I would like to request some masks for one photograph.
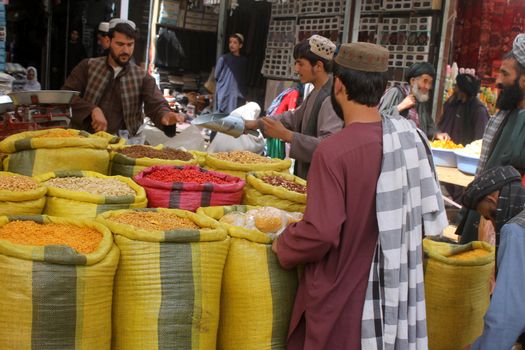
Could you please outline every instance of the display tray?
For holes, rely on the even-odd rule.
[[[455,167],[457,166],[456,157],[454,150],[440,148],[436,148],[432,147],[432,151],[434,163],[437,166],[451,167]]]
[[[467,174],[475,175],[479,162],[479,157],[473,156],[465,153],[460,150],[455,150],[455,152],[457,160],[457,168],[461,171]]]
[[[14,92],[7,94],[12,100],[15,105],[24,106],[43,104],[61,105],[65,105],[70,104],[74,96],[79,95],[79,92],[75,91],[61,90],[43,90],[39,91],[28,91]]]

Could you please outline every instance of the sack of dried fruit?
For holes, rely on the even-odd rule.
[[[86,171],[62,171],[40,175],[34,178],[48,189],[44,214],[61,217],[84,218],[93,218],[106,211],[121,209],[138,208],[147,208],[147,201],[146,194],[143,188],[130,179],[122,176],[106,176],[98,173]]]
[[[281,173],[273,171],[262,171],[260,172],[251,172],[247,174],[246,181],[247,183],[244,190],[243,204],[261,206],[269,206],[293,212],[304,212],[306,204],[306,181],[299,177],[289,174]]]
[[[239,349],[248,350],[271,349],[285,349],[288,328],[298,283],[297,269],[283,270],[271,248],[274,237],[289,224],[302,219],[302,213],[292,213],[270,207],[232,206],[199,208],[197,213],[207,215],[217,220],[227,227],[231,240],[230,248],[225,265],[222,286],[220,319],[217,343],[217,349]]]
[[[47,188],[36,181],[33,178],[8,172],[0,172],[0,215],[38,215],[42,213],[46,200],[46,196]]]
[[[206,170],[197,166],[155,166],[146,169],[133,178],[134,180],[145,189],[150,207],[173,208],[189,210],[194,211],[203,206],[232,205],[241,203],[245,181],[237,177],[213,171]]]
[[[190,152],[164,147],[161,145],[155,147],[144,145],[132,145],[113,149],[110,154],[111,162],[111,174],[132,177],[136,175],[146,168],[157,165],[197,165],[198,161],[196,156]]]
[[[0,349],[111,349],[111,337],[113,286],[119,257],[119,249],[115,246],[111,232],[103,225],[91,220],[59,218],[44,216],[7,217],[3,215],[0,219],[0,332]]]
[[[8,154],[3,160],[3,170],[30,176],[34,176],[52,171],[83,170],[107,174],[109,167],[109,153],[107,149],[111,140],[107,138],[93,135],[86,132],[72,129],[48,129],[44,130],[23,132],[8,137],[0,142],[0,152]]]
[[[222,276],[230,240],[222,225],[208,217],[183,210],[169,209],[141,209],[106,212],[97,218],[114,233],[115,241],[121,252],[121,256],[115,280],[114,298],[113,349],[117,350],[162,349],[215,349],[219,315]]]
[[[247,151],[234,151],[230,152],[207,153],[206,162],[205,164],[207,168],[236,176],[245,179],[248,172],[257,171],[270,171],[287,172],[291,166],[291,162],[289,159],[283,160],[275,158],[269,158]]]

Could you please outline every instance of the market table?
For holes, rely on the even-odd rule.
[[[474,175],[468,175],[460,171],[456,168],[448,167],[436,166],[436,170],[438,177],[439,181],[442,182],[453,184],[466,187],[470,182],[474,180]]]

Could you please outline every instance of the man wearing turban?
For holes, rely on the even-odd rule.
[[[515,38],[512,51],[504,56],[499,71],[496,83],[500,91],[496,104],[499,111],[488,123],[484,134],[480,159],[478,169],[478,174],[484,170],[499,166],[511,165],[518,170],[522,176],[525,172],[525,32]],[[465,213],[461,224],[456,232],[461,235],[461,242],[466,243],[478,239],[479,214],[473,211]]]
[[[487,170],[478,175],[474,181],[467,187],[462,200],[465,207],[478,212],[486,219],[492,222],[496,230],[497,277],[496,284],[489,308],[484,318],[484,329],[482,334],[474,343],[471,348],[476,350],[511,349],[517,339],[525,330],[525,307],[522,296],[525,289],[525,272],[523,268],[525,264],[525,189],[521,182],[521,174],[511,166],[499,166]]]
[[[437,132],[435,124],[431,114],[430,92],[436,72],[433,66],[426,62],[412,64],[405,75],[405,81],[409,84],[404,86],[395,86],[387,90],[382,98],[379,106],[380,112],[390,115],[400,115],[414,122],[416,126],[424,132],[429,139],[438,139],[445,140],[450,137],[446,134]]]

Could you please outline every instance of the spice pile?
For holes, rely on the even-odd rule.
[[[246,164],[271,163],[276,162],[272,159],[247,151],[233,151],[231,152],[221,152],[213,154],[213,158],[214,157],[221,160],[229,161],[237,163]]]
[[[21,192],[28,191],[36,189],[38,185],[36,181],[29,177],[20,175],[0,175],[0,190]]]
[[[149,230],[160,230],[165,231],[165,230],[188,229],[199,229],[199,227],[191,220],[187,218],[182,218],[173,213],[159,212],[129,212],[109,218],[111,221],[134,226],[138,228]]]
[[[161,168],[153,171],[145,177],[153,180],[170,183],[176,182],[187,183],[194,183],[201,184],[208,183],[223,184],[227,184],[231,182],[222,178],[209,173],[194,169]]]
[[[296,183],[279,176],[262,176],[261,180],[271,185],[275,186],[279,186],[283,187],[288,190],[291,191],[303,194],[305,194],[307,189],[306,186],[299,184]]]
[[[484,249],[473,249],[461,253],[450,256],[449,259],[458,260],[470,260],[486,256],[490,254],[490,252]]]
[[[175,160],[188,161],[193,159],[193,155],[191,153],[180,150],[173,149],[169,148],[164,148],[160,150],[150,147],[139,145],[132,146],[126,147],[116,151],[122,154],[132,158],[150,158],[170,160]]]
[[[81,177],[57,177],[44,182],[44,185],[64,189],[82,192],[85,192],[96,195],[113,196],[123,196],[136,195],[136,191],[127,184],[118,180],[109,178]]]
[[[96,250],[103,236],[100,232],[94,229],[67,224],[55,224],[57,223],[42,224],[31,221],[14,221],[8,223],[0,228],[0,239],[4,239],[16,244],[40,246],[53,245],[67,245],[79,252],[84,254],[91,253]]]
[[[435,140],[431,142],[431,147],[435,148],[448,149],[459,149],[465,147],[461,144],[456,144],[451,140],[444,141],[442,140]]]
[[[47,138],[76,137],[80,137],[80,136],[77,131],[71,130],[62,129],[58,130],[52,130],[48,132],[38,136],[33,137],[35,138]]]

